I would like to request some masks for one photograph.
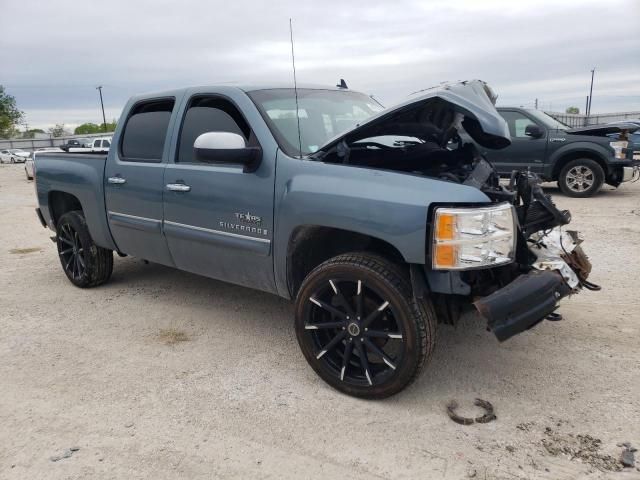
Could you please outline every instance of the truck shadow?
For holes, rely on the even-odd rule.
[[[253,346],[255,358],[270,358],[280,366],[280,374],[295,377],[303,374],[299,381],[319,381],[307,366],[296,342],[293,324],[294,307],[292,302],[273,295],[153,264],[146,265],[140,259],[118,259],[112,281],[103,288],[116,290],[135,289],[143,302],[146,295],[153,295],[153,302],[161,302],[171,305],[187,305],[190,311],[188,316],[196,321],[198,329],[214,332],[231,332],[241,327],[241,335],[228,335],[229,349],[241,348],[248,343]],[[497,392],[510,388],[526,393],[532,386],[529,378],[538,374],[549,362],[549,356],[561,359],[563,354],[559,346],[552,347],[537,333],[526,332],[501,345],[486,328],[485,321],[475,313],[464,315],[457,326],[438,325],[436,348],[429,364],[412,387],[386,401],[392,403],[413,404],[421,410],[440,407],[442,403],[457,395],[470,398],[478,396],[492,400]],[[344,397],[327,386],[328,392],[334,393],[337,401]],[[272,343],[260,341],[266,334],[270,337]],[[556,372],[558,384],[562,383],[561,373]]]

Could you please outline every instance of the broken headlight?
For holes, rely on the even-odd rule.
[[[516,218],[513,206],[509,203],[502,203],[494,206],[473,208],[439,208],[435,210],[432,256],[432,269],[452,269],[461,270],[496,266],[512,262],[515,254],[516,240]]]
[[[626,141],[613,141],[615,142],[610,142],[609,145],[613,148],[614,152],[614,157],[617,159],[622,159],[622,160],[626,158],[626,154],[625,150],[628,146],[628,142]]]

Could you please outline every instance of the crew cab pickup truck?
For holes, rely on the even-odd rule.
[[[559,187],[564,194],[573,197],[589,197],[595,195],[604,183],[617,187],[622,183],[636,178],[638,174],[638,164],[627,151],[628,143],[627,135],[640,128],[632,124],[604,125],[590,126],[571,129],[540,110],[509,107],[498,107],[498,111],[508,123],[512,143],[509,147],[484,153],[502,176],[509,176],[514,169],[527,169],[535,173],[545,181],[557,181]],[[608,137],[613,133],[621,134],[625,137],[619,141]]]
[[[501,186],[497,174],[472,143],[462,143],[457,132],[463,130],[485,149],[500,149],[511,143],[507,124],[494,108],[495,95],[485,83],[475,80],[430,88],[391,108],[383,109],[367,95],[341,88],[213,87],[189,88],[133,97],[127,104],[107,156],[39,153],[34,164],[40,222],[54,231],[61,266],[68,279],[77,287],[92,287],[107,282],[113,270],[113,251],[278,295],[295,301],[295,328],[299,345],[312,368],[332,387],[357,397],[380,398],[395,394],[412,382],[432,355],[438,322],[455,323],[465,308],[476,308],[500,342],[537,324],[555,311],[559,300],[584,288],[596,288],[586,280],[591,268],[576,233],[562,229],[570,220],[570,212],[558,210],[530,172],[514,172],[509,186]]]

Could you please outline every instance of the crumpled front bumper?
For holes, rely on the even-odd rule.
[[[504,341],[515,335],[531,328],[540,322],[557,308],[557,301],[571,293],[571,289],[559,272],[551,270],[544,271],[534,270],[529,273],[518,277],[508,285],[488,296],[474,302],[475,306],[482,316],[487,319],[489,327],[500,341]]]
[[[474,305],[482,316],[486,318],[489,327],[494,333],[499,341],[503,341],[534,326],[543,320],[557,308],[559,300],[580,290],[582,286],[600,288],[585,281],[591,270],[591,264],[579,245],[583,242],[576,231],[563,231],[561,227],[556,227],[550,230],[538,232],[530,236],[531,245],[528,250],[535,255],[536,259],[528,273],[520,275],[504,287],[489,295],[475,301]]]

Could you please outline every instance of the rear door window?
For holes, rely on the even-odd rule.
[[[150,162],[161,163],[169,124],[175,101],[172,97],[172,99],[163,99],[141,102],[134,107],[125,126],[121,143],[121,156],[123,161]]]

